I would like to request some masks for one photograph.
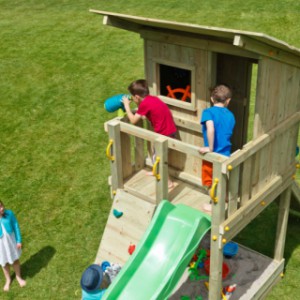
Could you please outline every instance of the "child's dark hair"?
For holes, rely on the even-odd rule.
[[[0,199],[0,206],[3,206],[4,208],[4,204]],[[5,217],[6,215],[5,209],[4,212],[3,216]]]
[[[128,86],[128,90],[130,93],[130,94],[134,96],[137,95],[143,98],[149,95],[149,90],[148,86],[147,81],[143,79],[140,79],[133,82]]]
[[[225,103],[226,100],[232,97],[232,92],[229,86],[228,86],[224,84],[219,84],[221,85],[216,85],[215,87],[211,89],[211,96],[214,101],[217,102]]]

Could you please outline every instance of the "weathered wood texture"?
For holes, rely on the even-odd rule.
[[[122,190],[118,190],[115,196],[105,229],[101,241],[95,262],[100,264],[105,260],[123,265],[128,260],[129,256],[128,249],[130,245],[137,245],[149,224],[152,218],[156,205],[144,201]],[[115,217],[113,211],[116,210],[124,214],[119,218]]]

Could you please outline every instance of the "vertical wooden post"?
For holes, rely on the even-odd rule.
[[[220,232],[220,225],[225,219],[225,207],[226,185],[226,175],[221,172],[221,163],[214,163],[213,170],[213,184],[217,178],[218,181],[216,194],[217,198],[217,203],[212,204],[211,237],[211,244],[210,267],[209,294],[209,300],[220,299],[221,295],[222,281],[222,275],[223,253],[223,240],[222,235]]]
[[[144,167],[145,163],[145,157],[144,144],[144,140],[140,138],[136,137],[135,138],[135,151],[134,149],[135,157],[135,171],[139,171],[140,170]],[[143,120],[141,119],[136,125],[142,128],[143,126]]]
[[[121,151],[122,163],[123,179],[125,179],[130,176],[132,175],[133,171],[131,155],[131,150],[132,148],[131,143],[131,139],[129,134],[122,132],[120,132],[120,143],[121,147],[116,149]]]
[[[228,171],[229,173],[228,188],[228,216],[232,215],[237,209],[238,207],[238,202],[237,204],[238,198],[239,188],[240,168],[240,166],[238,166],[233,169],[233,170]]]
[[[156,155],[156,159],[159,158],[159,174],[160,179],[157,179],[156,190],[156,202],[157,206],[163,199],[168,199],[168,142],[167,138],[163,137],[160,137],[155,140],[154,145]]]
[[[123,173],[122,166],[121,147],[120,126],[120,121],[116,120],[107,123],[108,127],[108,130],[109,140],[112,140],[113,144],[112,145],[112,153],[114,157],[114,159],[110,161],[110,165],[112,177],[111,185],[112,191],[113,196],[114,194],[118,188],[123,188]],[[128,156],[129,154],[130,156],[130,150],[129,152]]]
[[[283,259],[284,253],[286,234],[288,222],[289,211],[291,195],[291,187],[288,187],[280,196],[280,200],[278,216],[277,227],[276,239],[275,244],[274,259],[278,261],[280,261]]]

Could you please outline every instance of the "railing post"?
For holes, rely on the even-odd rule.
[[[135,136],[134,142],[135,144],[135,156],[135,170],[136,172],[140,170],[144,167],[145,163],[145,158],[144,143],[144,139],[142,139],[138,137]],[[142,119],[135,125],[142,128],[143,128],[143,121]]]
[[[113,159],[110,159],[111,176],[111,182],[112,194],[113,196],[116,192],[118,188],[123,188],[123,172],[122,165],[121,148],[120,125],[120,121],[116,120],[107,123],[108,129],[109,140],[112,144],[111,149],[106,149],[110,151]],[[130,150],[129,152],[128,156],[129,154],[130,156]]]
[[[154,169],[157,163],[155,173],[159,176],[156,176],[156,202],[157,206],[163,199],[168,199],[168,142],[167,138],[163,137],[159,137],[154,141],[155,155],[155,159],[153,167]]]
[[[211,244],[210,267],[209,294],[209,300],[221,299],[222,277],[223,251],[223,247],[225,242],[220,231],[220,225],[225,219],[225,209],[226,187],[226,174],[222,173],[222,163],[213,163],[213,183],[217,181],[217,186],[215,192],[215,199],[212,204],[211,235]]]

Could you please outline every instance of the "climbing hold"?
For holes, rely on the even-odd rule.
[[[227,171],[232,171],[233,167],[230,165],[228,165],[227,169],[229,170]]]
[[[123,214],[124,213],[115,209],[113,209],[113,213],[116,218],[120,218]]]
[[[135,250],[135,248],[136,246],[132,244],[130,244],[130,246],[128,248],[128,252],[131,256],[132,254]]]

